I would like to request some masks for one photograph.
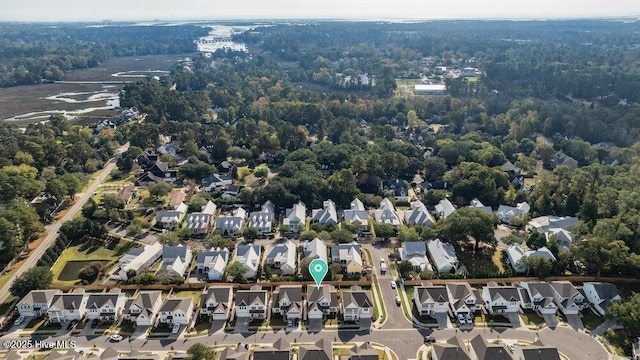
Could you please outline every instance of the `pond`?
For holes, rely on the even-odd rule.
[[[97,262],[101,263],[106,266],[110,261],[108,260],[88,260],[84,261],[70,261],[66,263],[62,271],[58,277],[58,280],[63,281],[72,281],[79,280],[78,275],[81,270],[86,266],[93,262]]]

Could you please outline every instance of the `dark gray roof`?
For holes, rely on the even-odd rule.
[[[355,304],[359,307],[373,307],[373,302],[371,296],[370,291],[360,290],[362,289],[355,289],[353,288],[349,291],[342,291],[342,298],[343,306],[345,307],[351,304]]]
[[[253,360],[290,360],[290,343],[283,338],[280,338],[274,343],[272,347],[261,347],[254,349]]]
[[[235,304],[236,306],[243,305],[249,305],[254,303],[258,303],[267,306],[267,291],[260,288],[251,287],[253,288],[249,290],[238,290],[236,293]]]
[[[196,257],[196,263],[199,264],[203,264],[206,262],[206,258],[210,257],[213,261],[217,256],[221,256],[224,260],[224,262],[227,262],[229,257],[230,253],[228,249],[224,248],[225,249],[218,250],[214,250],[199,252]]]
[[[189,250],[189,248],[185,246],[165,246],[163,249],[163,261],[167,261],[169,259],[175,259],[179,257],[182,261],[186,261],[187,253]]]
[[[213,300],[217,303],[225,303],[226,306],[229,306],[231,304],[226,304],[232,296],[233,288],[231,287],[225,287],[227,286],[222,287],[212,286],[207,289],[207,292],[202,294],[201,297],[200,307],[203,308],[208,300]]]
[[[55,295],[62,293],[60,290],[33,290],[23,297],[23,299],[19,302],[33,305],[34,304],[50,304],[53,299]]]
[[[512,360],[511,356],[504,344],[491,344],[486,341],[481,335],[478,335],[472,339],[471,342],[472,347],[476,354],[479,360]]]
[[[143,309],[152,309],[158,298],[161,298],[163,292],[158,290],[159,291],[140,291],[137,295],[126,308],[128,312],[128,310],[131,306],[136,305]]]
[[[617,288],[614,284],[610,283],[594,282],[592,284],[594,288],[600,299],[605,300],[611,300],[620,295],[620,294]]]
[[[235,348],[227,348],[220,353],[220,355],[219,360],[245,360],[249,358],[249,354],[247,350],[244,349],[244,347],[239,346]]]
[[[413,241],[409,242],[405,242],[403,245],[404,250],[407,255],[415,254],[426,255],[426,246],[425,242],[419,241]]]
[[[545,347],[530,346],[528,347],[522,347],[523,356],[522,360],[559,360],[561,359],[557,348]]]
[[[571,282],[567,281],[553,281],[549,283],[553,289],[558,293],[561,298],[571,298],[580,293],[577,289]]]
[[[549,283],[545,282],[528,282],[527,285],[532,296],[539,295],[546,298],[553,298],[553,289]]]
[[[490,296],[490,300],[494,301],[500,298],[502,298],[508,301],[521,301],[519,294],[518,289],[512,286],[489,286],[488,289]]]
[[[193,299],[189,297],[190,298],[170,298],[165,300],[160,309],[160,311],[171,312],[177,310],[181,310],[186,313],[193,302]]]
[[[100,308],[106,305],[110,305],[111,307],[115,307],[119,298],[125,296],[124,293],[113,293],[94,293],[89,295],[86,305],[87,309]]]
[[[379,360],[379,356],[377,351],[369,343],[365,343],[360,346],[355,346],[351,349],[350,360]]]
[[[236,255],[237,257],[241,257],[245,256],[250,249],[253,248],[257,254],[260,254],[260,245],[255,245],[249,244],[247,245],[238,245],[236,251]]]
[[[437,360],[470,360],[470,356],[467,350],[463,340],[458,337],[453,337],[445,343],[435,343],[432,345],[432,349],[436,356]]]
[[[52,301],[52,307],[63,309],[79,309],[81,304],[83,300],[86,295],[83,293],[77,293],[67,293],[55,295]]]
[[[299,360],[332,360],[333,358],[332,346],[330,342],[324,339],[322,339],[312,345],[299,346]]]
[[[448,298],[447,291],[445,286],[422,286],[415,288],[416,293],[417,292],[419,300],[421,303],[431,299],[435,302],[448,302]]]

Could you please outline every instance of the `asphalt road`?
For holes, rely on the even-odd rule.
[[[3,303],[10,294],[10,288],[14,280],[28,269],[35,266],[37,262],[56,239],[60,228],[63,223],[74,218],[77,213],[88,200],[114,168],[117,160],[121,153],[128,149],[129,142],[116,150],[116,155],[111,159],[100,173],[94,180],[85,192],[81,194],[77,197],[76,201],[63,217],[56,221],[46,226],[47,235],[41,245],[35,248],[23,264],[5,284],[0,289],[0,303]]]

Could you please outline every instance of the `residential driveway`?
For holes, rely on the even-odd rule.
[[[220,331],[224,330],[224,325],[225,327],[226,320],[213,320],[212,325],[210,329],[210,334],[214,334]]]
[[[504,314],[513,326],[515,328],[520,327],[522,326],[521,319],[518,313],[516,312],[512,312]]]
[[[309,319],[308,322],[308,332],[312,333],[316,333],[321,331],[323,328],[322,319]]]
[[[150,326],[136,326],[135,331],[131,336],[131,340],[144,339],[146,339]]]
[[[368,331],[371,329],[371,325],[372,321],[371,318],[367,318],[363,319],[360,319],[359,324],[360,330],[364,330]]]
[[[438,329],[444,329],[448,327],[449,325],[449,318],[447,314],[445,313],[435,313],[434,316],[436,320],[438,325]]]
[[[565,315],[567,320],[567,322],[573,329],[578,330],[583,329],[584,327],[583,323],[579,315],[577,314],[573,314],[575,315],[568,314],[570,315]]]
[[[617,318],[613,317],[615,318],[608,318],[600,325],[596,328],[590,332],[591,336],[599,336],[603,334],[608,330],[611,328],[614,328],[618,326],[617,322]]]
[[[557,327],[558,323],[557,319],[555,315],[556,314],[540,314],[543,318],[545,322],[549,327],[549,328],[554,329]]]
[[[235,333],[245,333],[249,332],[248,327],[249,329],[249,318],[238,318],[235,325]]]

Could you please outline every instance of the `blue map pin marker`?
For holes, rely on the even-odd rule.
[[[316,282],[317,288],[321,287],[321,283],[328,271],[328,265],[326,261],[321,259],[315,259],[310,262],[309,267],[309,271],[315,282]]]

